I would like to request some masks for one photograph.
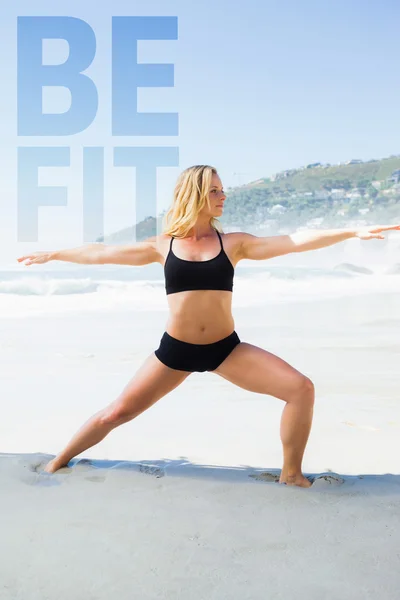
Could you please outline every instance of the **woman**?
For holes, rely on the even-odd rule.
[[[181,173],[175,188],[173,202],[166,216],[166,227],[163,233],[145,241],[124,246],[90,244],[79,248],[29,254],[17,259],[27,265],[57,260],[88,264],[144,265],[158,261],[164,268],[170,315],[158,349],[148,357],[122,392],[112,403],[91,417],[57,456],[46,465],[45,471],[51,473],[66,465],[72,458],[98,443],[114,428],[133,419],[174,389],[194,371],[210,371],[247,390],[276,397],[284,401],[280,433],[283,446],[283,465],[279,483],[307,487],[312,484],[302,473],[302,459],[311,428],[314,400],[314,385],[310,379],[281,359],[265,350],[240,340],[235,330],[231,309],[234,268],[241,259],[262,260],[291,253],[321,248],[354,237],[363,239],[382,238],[381,231],[400,228],[396,226],[376,227],[357,232],[348,230],[317,231],[270,237],[260,237],[240,232],[223,234],[217,217],[221,215],[226,197],[216,169],[208,165],[192,166]]]

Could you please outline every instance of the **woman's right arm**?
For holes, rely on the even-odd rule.
[[[76,248],[45,252],[37,252],[25,255],[17,259],[19,263],[25,261],[25,265],[38,264],[43,264],[51,260],[56,260],[84,264],[115,264],[139,266],[161,261],[161,255],[157,239],[157,235],[144,241],[126,245],[108,245],[97,243],[89,244]]]

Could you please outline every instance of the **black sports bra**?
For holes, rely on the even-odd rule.
[[[232,291],[233,287],[234,268],[224,250],[220,233],[216,230],[220,241],[221,247],[220,253],[212,259],[203,261],[191,261],[179,258],[173,253],[172,248],[173,236],[171,239],[169,251],[164,266],[166,295],[182,291],[195,290],[217,290]]]

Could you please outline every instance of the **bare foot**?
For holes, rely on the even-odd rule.
[[[64,465],[60,465],[56,460],[57,459],[52,459],[45,467],[43,470],[45,472],[49,473],[53,473],[55,472],[63,466]]]
[[[280,484],[284,484],[292,486],[297,486],[307,488],[311,487],[312,484],[310,480],[305,477],[300,473],[295,475],[288,475],[281,473],[279,481]]]

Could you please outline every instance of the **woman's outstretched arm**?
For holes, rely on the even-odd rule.
[[[18,258],[18,262],[23,262],[27,265],[36,264],[43,264],[53,260],[71,262],[81,264],[114,264],[140,266],[156,262],[160,262],[161,255],[158,248],[157,237],[155,236],[144,241],[125,245],[109,245],[98,243],[89,244],[79,247],[54,251],[44,251],[27,254]]]
[[[385,239],[381,232],[391,230],[400,230],[400,225],[387,225],[367,227],[357,229],[313,230],[297,232],[289,235],[284,235],[264,237],[259,237],[246,233],[241,234],[240,247],[239,255],[245,259],[262,260],[287,254],[297,252],[302,252],[326,247],[351,238],[358,238],[363,240],[374,239]]]

